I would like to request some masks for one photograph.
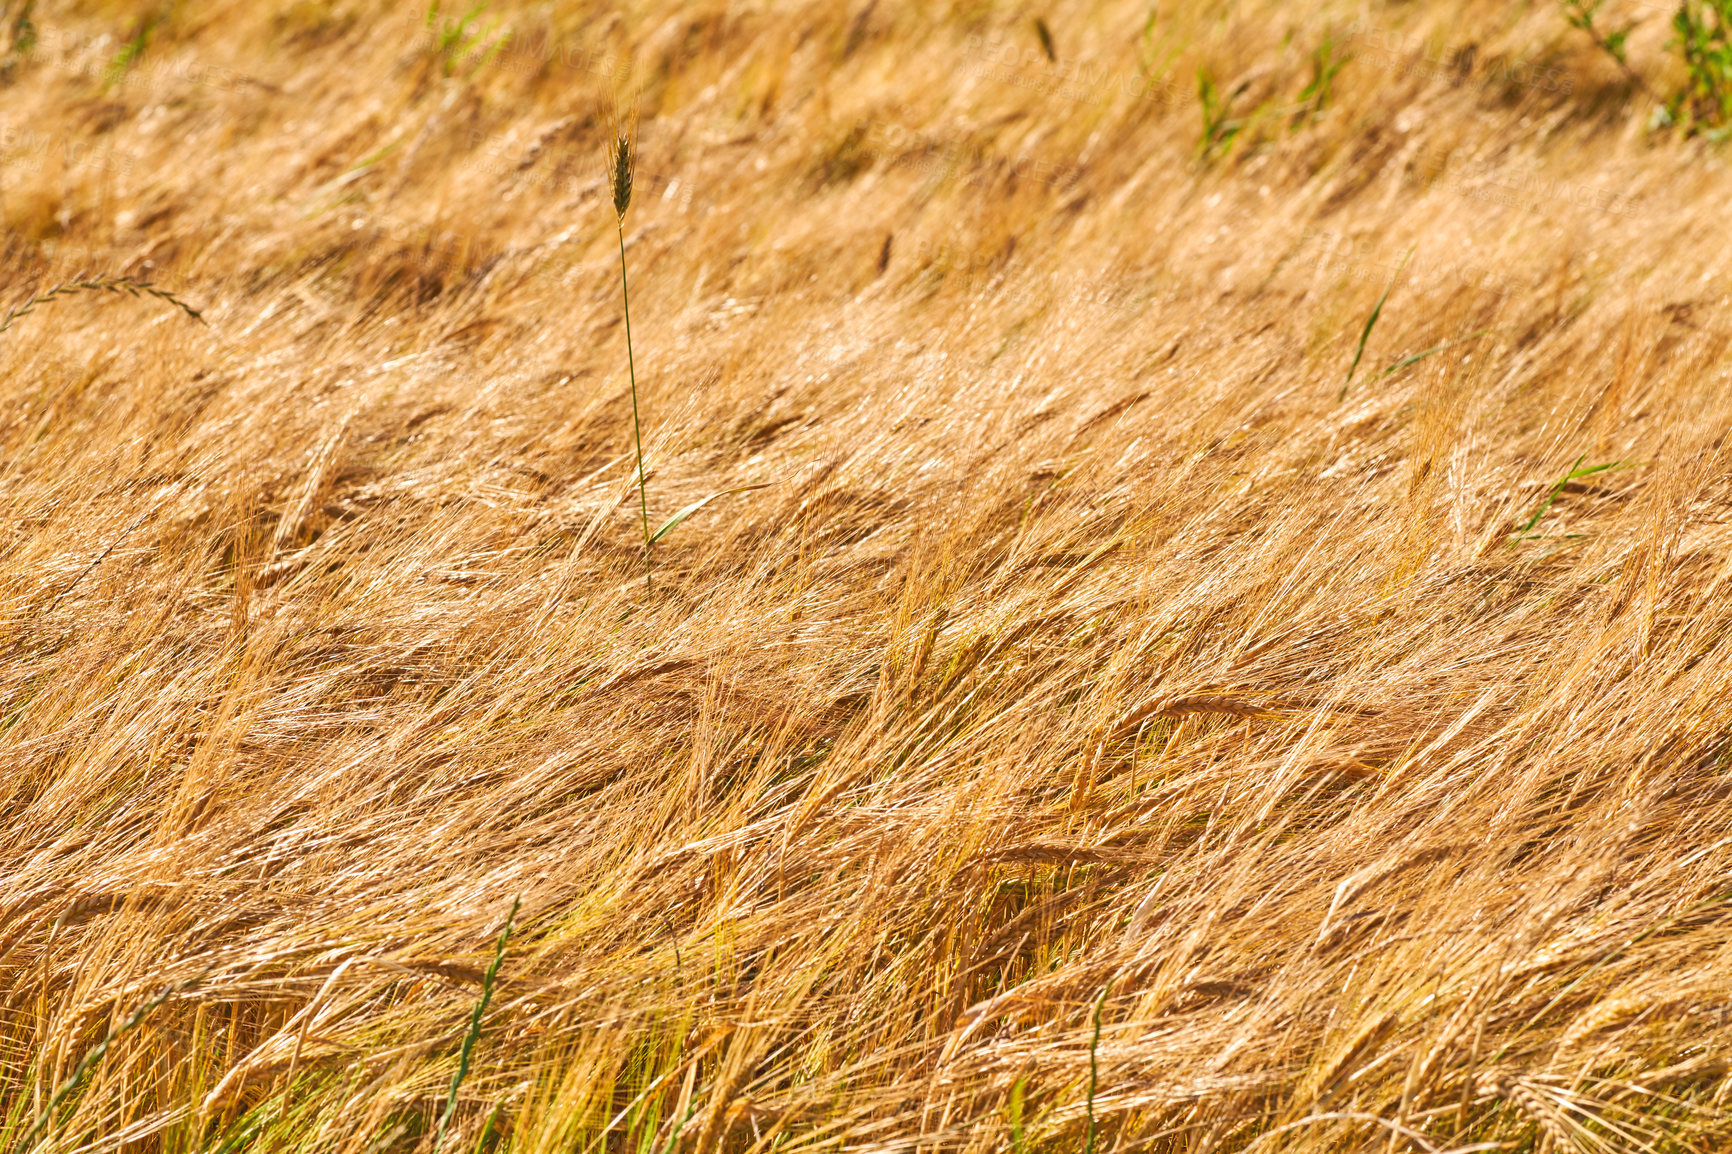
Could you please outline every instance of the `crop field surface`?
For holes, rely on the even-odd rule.
[[[449,5],[365,0],[9,0],[0,23],[0,1154],[562,1154],[1666,1151],[1732,1150],[1732,200],[1727,4],[1613,3],[1052,0],[1044,9],[976,0],[659,0]]]

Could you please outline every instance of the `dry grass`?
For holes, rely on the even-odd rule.
[[[1057,1151],[1096,1150],[1715,1150],[1727,1146],[1732,928],[1732,394],[1725,385],[1726,170],[1713,146],[1647,137],[1627,80],[1548,5],[1191,3],[1148,24],[1144,5],[1077,0],[1034,11],[969,4],[494,5],[458,35],[432,38],[423,9],[355,0],[41,0],[33,52],[4,62],[8,305],[84,275],[147,280],[203,314],[89,292],[43,304],[0,339],[0,1145],[47,1150],[429,1151],[511,902],[523,901],[442,1148],[448,1151],[1010,1150]],[[604,125],[627,86],[643,95],[629,249],[650,523],[729,489],[660,541],[648,598]],[[1243,121],[1212,162],[1198,161],[1197,68],[1207,65]],[[1292,114],[1320,41],[1359,20],[1326,106]],[[1345,401],[1335,400],[1369,312],[1410,249]],[[1632,61],[1657,73],[1663,30],[1651,19],[1631,42]],[[544,52],[486,47],[503,28]]]

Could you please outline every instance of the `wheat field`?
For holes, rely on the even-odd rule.
[[[45,1151],[571,1152],[1708,1151],[1732,1147],[1732,393],[1727,386],[1725,151],[1649,125],[1650,99],[1550,4],[1357,0],[848,4],[796,0],[392,6],[380,0],[11,0],[1,29],[0,206],[7,230],[0,375],[0,1150]],[[1632,5],[1631,64],[1656,87],[1669,78],[1664,5]],[[635,194],[617,237],[608,153],[615,126],[631,138]],[[632,361],[623,326],[621,260],[629,262]]]

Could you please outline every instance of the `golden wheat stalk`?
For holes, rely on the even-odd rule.
[[[162,300],[179,309],[202,324],[208,324],[199,312],[172,292],[129,276],[76,279],[56,285],[10,309],[0,321],[0,333],[5,332],[16,321],[31,313],[38,305],[83,292],[100,292],[123,293],[136,297],[142,294]]]

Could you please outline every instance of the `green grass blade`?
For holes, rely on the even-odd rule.
[[[1614,461],[1582,469],[1573,469],[1566,479],[1566,483],[1577,479],[1605,471],[1626,467],[1634,467],[1634,463],[1630,463],[1622,461]]]
[[[1442,343],[1417,353],[1412,354],[1390,365],[1378,374],[1378,379],[1389,376],[1422,361],[1430,356],[1479,338],[1504,326],[1495,326],[1479,330],[1466,336]]]
[[[1517,529],[1517,534],[1528,533],[1543,517],[1567,483],[1576,475],[1576,470],[1585,458],[1585,454],[1578,458],[1564,478],[1551,487],[1545,499],[1530,519]]]
[[[679,510],[648,538],[648,543],[653,545],[691,516],[715,500],[730,495],[769,487],[767,483],[758,483],[734,488],[709,495]]]
[[[1510,536],[1522,539],[1538,524],[1568,484],[1579,479],[1601,473],[1626,468],[1640,467],[1648,462],[1613,461],[1582,468],[1585,455],[1579,456],[1565,476],[1550,487],[1544,500],[1532,516]]]
[[[1381,314],[1382,309],[1406,264],[1415,250],[1410,248],[1372,310],[1360,335],[1355,354],[1337,398],[1338,403],[1345,400],[1354,376],[1363,356],[1366,345]]]

